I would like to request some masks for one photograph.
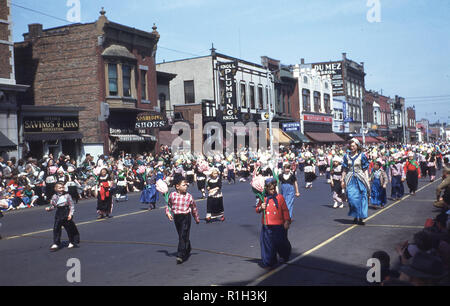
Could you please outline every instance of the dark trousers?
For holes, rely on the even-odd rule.
[[[71,220],[67,220],[70,211],[69,207],[60,207],[62,208],[57,208],[55,216],[55,221],[53,231],[53,240],[55,245],[60,245],[61,241],[62,227],[64,227],[67,233],[69,240],[69,242],[75,244],[79,244],[80,240],[80,235],[76,226],[72,218]]]
[[[232,179],[235,184],[235,175],[234,170],[229,170],[227,176],[228,181],[230,184]]]
[[[178,248],[177,253],[177,257],[184,259],[188,257],[191,251],[191,246],[189,238],[190,233],[191,221],[191,214],[174,214],[174,221],[179,238]]]
[[[394,176],[392,177],[391,186],[391,197],[394,198],[394,199],[403,197],[404,193],[404,186],[402,180],[401,182],[402,176]]]
[[[287,231],[283,225],[263,225],[262,228],[260,238],[261,250],[262,264],[267,267],[274,266],[278,262],[277,258],[277,254],[287,262],[291,253],[291,245],[288,239],[287,235]]]

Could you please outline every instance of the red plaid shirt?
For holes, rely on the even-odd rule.
[[[166,214],[170,213],[169,206],[173,213],[174,214],[187,214],[191,213],[194,218],[196,222],[200,222],[199,216],[195,202],[192,196],[188,192],[184,195],[177,192],[172,192],[169,196],[168,205],[166,208]]]

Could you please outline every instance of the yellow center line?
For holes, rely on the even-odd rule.
[[[364,226],[369,227],[381,227],[398,228],[405,228],[418,229],[422,229],[425,227],[422,225],[423,226],[405,225],[390,225],[372,224],[367,224]],[[341,226],[347,226],[349,225],[343,224],[338,224]]]
[[[255,286],[276,273],[277,273],[283,269],[296,261],[298,261],[303,258],[318,250],[319,249],[335,240],[341,236],[354,229],[358,227],[358,225],[351,225],[350,227],[339,233],[335,235],[323,242],[311,249],[294,258],[287,262],[287,265],[282,265],[273,270],[270,271],[257,278],[257,279],[247,285],[248,286]],[[365,219],[366,222],[372,219],[382,213],[395,206],[401,202],[409,198],[410,196],[409,194],[401,199],[384,208],[384,209],[379,211],[373,215]],[[426,188],[432,184],[438,181],[438,180],[433,181],[435,182],[431,182],[417,190],[416,193]]]

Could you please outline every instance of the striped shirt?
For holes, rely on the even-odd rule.
[[[168,205],[166,208],[166,214],[170,214],[170,208],[174,214],[187,214],[191,213],[197,223],[200,221],[196,205],[194,200],[191,194],[187,193],[183,195],[177,192],[172,192],[169,196]]]
[[[70,211],[68,215],[73,216],[74,212],[74,203],[70,194],[66,193],[68,194],[54,194],[50,201],[51,207],[50,205],[49,209],[52,210],[56,208],[69,207]]]

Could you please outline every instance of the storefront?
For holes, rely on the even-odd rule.
[[[309,137],[313,142],[318,143],[337,143],[344,142],[344,140],[333,132],[333,118],[331,114],[306,113],[303,115],[304,123],[303,121],[305,135]]]
[[[109,131],[110,149],[111,155],[116,155],[123,151],[126,153],[135,153],[154,152],[157,144],[157,136],[159,133],[159,128],[167,126],[167,120],[162,114],[150,112],[137,113],[134,111],[115,111],[115,110],[110,113],[108,120]]]
[[[68,155],[72,158],[77,159],[81,153],[83,135],[79,130],[79,112],[82,108],[70,107],[56,107],[22,106],[20,133],[23,146],[22,156],[29,157],[40,158],[44,155],[52,154],[55,158],[61,154]]]

